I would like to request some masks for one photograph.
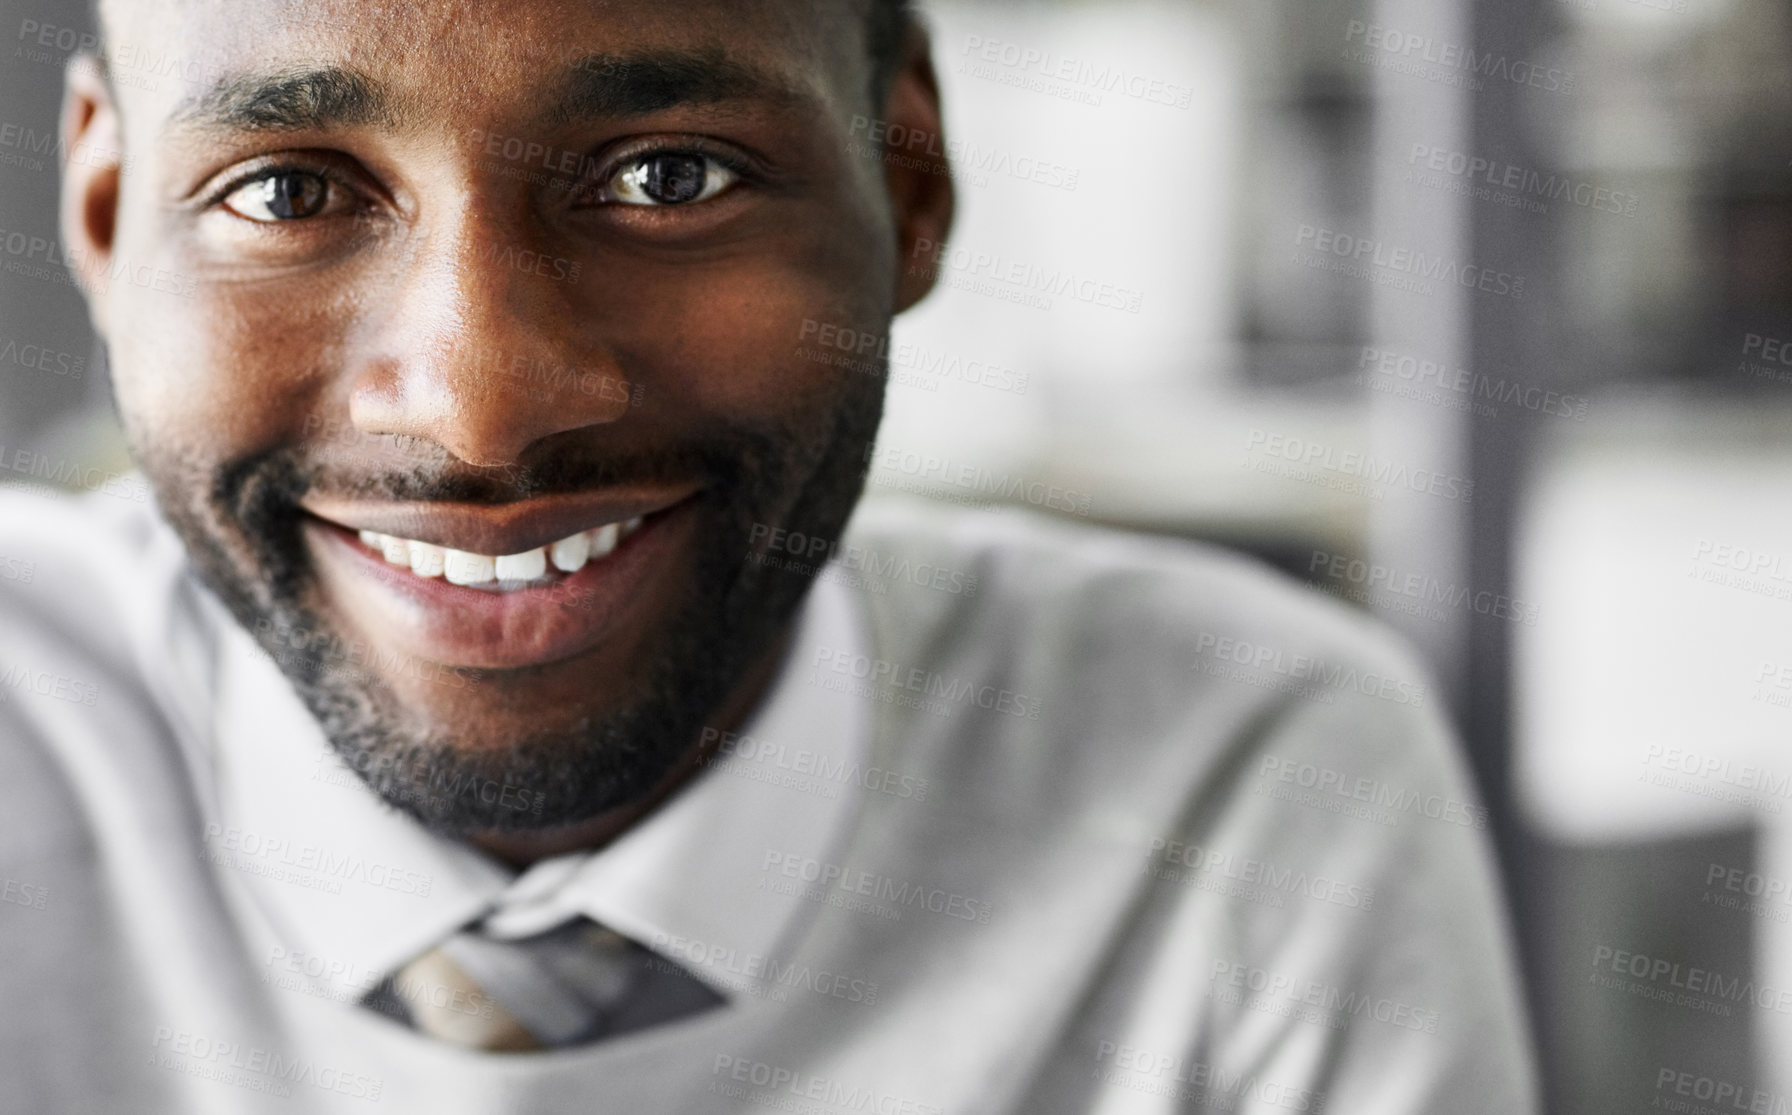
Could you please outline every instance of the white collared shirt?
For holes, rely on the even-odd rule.
[[[761,992],[765,974],[812,905],[762,886],[764,848],[781,848],[825,862],[852,819],[854,794],[794,791],[784,782],[805,777],[767,767],[758,742],[801,757],[804,769],[841,771],[863,763],[869,720],[862,700],[798,681],[799,666],[824,646],[864,649],[862,622],[841,585],[824,579],[805,603],[776,680],[737,735],[724,737],[716,759],[652,813],[599,851],[570,853],[538,862],[519,874],[468,844],[442,837],[382,802],[334,752],[273,661],[237,626],[224,627],[215,728],[219,843],[259,907],[300,960],[298,969],[323,980],[336,997],[357,999],[382,978],[483,914],[489,935],[508,939],[542,932],[580,913],[681,964],[722,991]]]
[[[18,1110],[212,1115],[407,1112],[626,1115],[790,1109],[940,1115],[1162,1115],[1201,1106],[1243,1112],[1524,1112],[1535,1102],[1517,983],[1479,809],[1423,671],[1367,619],[1242,560],[1202,548],[1041,519],[902,501],[865,504],[817,584],[771,694],[721,761],[601,852],[542,862],[520,876],[382,806],[335,760],[273,666],[194,581],[179,542],[147,506],[105,495],[69,502],[0,491],[0,957],[0,1076]],[[468,1050],[429,1038],[354,1002],[370,984],[482,913],[519,932],[574,911],[589,913],[727,992],[724,1007],[577,1047],[511,1055]]]

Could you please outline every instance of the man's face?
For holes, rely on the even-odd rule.
[[[808,580],[752,559],[774,526],[832,537],[848,517],[881,408],[881,379],[799,356],[807,322],[878,333],[926,284],[899,271],[909,242],[944,234],[944,181],[903,183],[851,144],[854,117],[913,112],[921,129],[937,128],[924,65],[898,76],[891,109],[871,105],[862,12],[856,4],[514,0],[502,4],[230,2],[121,5],[109,17],[116,116],[102,89],[71,80],[70,128],[118,132],[130,173],[71,168],[64,217],[109,347],[119,407],[134,452],[209,584],[278,660],[344,757],[393,803],[450,832],[565,825],[639,798],[661,780],[774,647]]]

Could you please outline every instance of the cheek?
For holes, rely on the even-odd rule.
[[[136,299],[126,308],[113,335],[129,341],[112,347],[112,363],[120,410],[136,436],[159,442],[175,439],[193,446],[212,460],[227,461],[289,441],[303,421],[319,380],[310,370],[320,366],[327,333],[299,316],[282,310],[277,299],[232,288],[200,286],[191,297]]]
[[[819,415],[836,407],[844,399],[882,390],[882,378],[875,374],[888,321],[887,285],[807,259],[781,267],[756,261],[732,268],[706,269],[702,275],[668,276],[657,290],[651,317],[626,315],[649,326],[614,332],[618,362],[631,376],[640,375],[650,387],[649,404],[671,405],[722,424],[815,426]]]

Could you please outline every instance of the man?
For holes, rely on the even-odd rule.
[[[873,337],[929,290],[919,246],[945,239],[953,198],[938,162],[867,158],[853,142],[855,118],[935,135],[940,111],[924,35],[889,2],[243,3],[108,4],[109,65],[70,68],[64,126],[69,147],[118,154],[65,165],[63,233],[111,358],[120,417],[156,499],[0,500],[0,552],[33,576],[1,585],[0,868],[8,882],[1,1051],[9,1105],[28,1111],[832,1111],[939,1112],[1524,1110],[1531,1086],[1514,981],[1476,808],[1422,680],[1365,622],[1220,554],[1025,518],[894,505],[853,513],[881,409],[881,379],[797,355],[816,323]]]

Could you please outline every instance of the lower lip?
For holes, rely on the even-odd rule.
[[[693,520],[694,499],[651,515],[608,555],[553,583],[502,593],[454,585],[439,577],[425,579],[389,562],[360,543],[356,532],[308,515],[303,526],[329,603],[373,642],[438,665],[480,669],[518,669],[547,665],[582,654],[618,637],[635,617],[655,612],[674,572],[674,553]]]

